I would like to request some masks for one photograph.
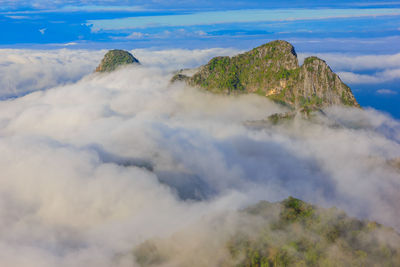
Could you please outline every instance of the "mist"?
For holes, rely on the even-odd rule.
[[[309,122],[300,118],[280,125],[262,124],[252,128],[245,122],[262,120],[275,113],[284,112],[285,108],[257,95],[230,96],[214,95],[179,83],[170,84],[174,70],[199,66],[215,55],[230,55],[238,52],[231,49],[209,49],[205,50],[168,50],[164,51],[136,50],[132,52],[141,62],[142,66],[129,66],[107,74],[92,73],[105,51],[63,50],[50,52],[40,51],[40,62],[50,62],[39,70],[29,70],[27,50],[12,52],[24,59],[11,59],[0,68],[8,82],[1,81],[0,95],[15,97],[0,101],[0,167],[0,262],[7,266],[136,266],[133,248],[149,239],[169,237],[175,233],[185,231],[186,239],[210,236],[221,242],[213,225],[213,215],[225,214],[233,220],[223,220],[217,225],[229,232],[232,224],[239,223],[235,211],[262,200],[279,201],[291,195],[324,207],[335,206],[358,218],[374,220],[400,231],[400,171],[396,163],[400,157],[400,122],[373,109],[329,108]],[[53,58],[60,54],[70,55],[58,61]],[[202,255],[210,255],[206,248]]]

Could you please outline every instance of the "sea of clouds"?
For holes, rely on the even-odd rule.
[[[239,51],[227,49],[150,51],[136,49],[133,54],[142,62],[142,66],[129,66],[112,73],[100,74],[92,72],[106,51],[64,50],[49,51],[0,50],[0,93],[4,98],[0,103],[0,261],[2,266],[97,266],[136,266],[132,248],[151,238],[164,238],[187,228],[188,244],[209,234],[218,241],[218,232],[212,231],[214,222],[206,219],[213,215],[236,210],[261,200],[279,201],[291,195],[325,207],[336,206],[352,216],[374,220],[400,230],[400,172],[397,166],[400,155],[400,122],[374,110],[331,108],[311,122],[298,119],[284,125],[246,124],[286,110],[263,97],[254,95],[232,96],[213,95],[181,84],[169,84],[174,70],[195,67],[206,62],[215,55],[230,55]],[[202,227],[189,227],[200,223]]]

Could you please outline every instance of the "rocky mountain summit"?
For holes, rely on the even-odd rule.
[[[299,66],[297,55],[293,46],[285,41],[278,40],[267,43],[252,50],[232,57],[215,57],[191,76],[186,75],[182,72],[178,72],[171,81],[184,81],[189,85],[202,88],[212,92],[232,94],[253,93],[265,96],[275,101],[288,106],[292,109],[305,111],[316,110],[329,106],[338,105],[360,107],[350,89],[330,68],[324,61],[316,57],[309,57],[305,59],[303,65]]]
[[[134,64],[140,64],[140,62],[130,53],[126,51],[122,50],[115,49],[113,50],[109,50],[105,55],[98,67],[96,68],[95,72],[109,72],[113,71],[119,67],[123,65]]]

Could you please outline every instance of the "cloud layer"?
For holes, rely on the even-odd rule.
[[[2,78],[0,81],[0,98],[18,96],[34,91],[45,89],[59,85],[77,81],[85,75],[91,73],[102,57],[104,51],[95,51],[90,53],[80,50],[69,50],[65,49],[49,51],[41,50],[2,49],[0,51],[0,75]]]
[[[315,122],[296,120],[288,124],[274,126],[261,124],[257,127],[246,127],[244,121],[261,120],[273,113],[284,111],[281,107],[257,95],[235,96],[214,95],[169,82],[174,69],[196,66],[215,54],[231,54],[234,50],[212,50],[134,51],[143,66],[126,67],[110,74],[91,74],[103,51],[65,51],[61,53],[77,53],[82,60],[70,62],[70,69],[81,70],[64,85],[58,85],[60,77],[55,74],[41,90],[21,97],[0,102],[0,148],[3,153],[0,162],[2,173],[0,177],[0,261],[8,266],[54,266],[135,266],[132,248],[149,238],[170,236],[209,215],[238,209],[262,199],[273,201],[292,195],[323,206],[335,205],[354,216],[376,220],[399,230],[400,177],[399,170],[390,163],[400,157],[400,123],[373,110],[356,110],[336,108],[326,110],[326,116],[317,117]],[[40,52],[43,62],[53,62],[54,52]],[[14,61],[10,68],[26,66],[25,61]],[[32,72],[33,84],[40,83],[41,77]],[[26,77],[15,75],[13,82],[17,84]],[[198,237],[202,232],[191,234]],[[89,72],[79,81],[73,82]],[[215,234],[204,229],[204,233]]]
[[[20,96],[30,92],[47,89],[53,87],[76,82],[86,75],[92,73],[107,50],[73,50],[67,49],[45,50],[13,49],[0,49],[0,83],[0,99],[10,97]],[[141,49],[130,51],[142,60],[148,66],[156,66],[161,67],[165,70],[170,71],[178,70],[180,68],[193,68],[205,63],[212,57],[219,55],[231,55],[237,53],[239,50],[212,48],[214,49],[196,50],[192,51],[183,49],[154,51]]]

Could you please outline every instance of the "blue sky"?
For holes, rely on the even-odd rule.
[[[62,47],[95,49],[106,48],[123,48],[127,49],[142,48],[162,49],[175,48],[188,48],[233,47],[245,50],[275,39],[283,39],[292,42],[299,53],[338,53],[350,55],[375,55],[396,54],[400,52],[400,1],[314,1],[256,1],[210,1],[206,0],[190,1],[170,1],[156,0],[152,1],[76,0],[57,1],[37,0],[0,0],[0,24],[2,31],[0,38],[0,48],[44,48],[49,49]],[[362,105],[371,106],[390,112],[393,116],[400,117],[400,110],[396,107],[400,100],[400,92],[399,79],[394,78],[381,83],[367,84],[357,83],[349,84]],[[380,70],[370,69],[357,74],[372,74]]]
[[[0,37],[0,45],[5,46],[17,45],[74,43],[89,47],[100,46],[107,47],[110,41],[116,46],[161,47],[168,47],[172,45],[179,45],[183,47],[236,46],[247,48],[255,44],[274,39],[305,38],[382,38],[390,36],[397,36],[400,31],[400,2],[386,1],[321,1],[226,1],[209,1],[205,0],[191,1],[119,1],[67,0],[63,1],[31,0],[0,0],[0,21],[3,33]],[[392,45],[387,45],[387,49],[392,49]]]

